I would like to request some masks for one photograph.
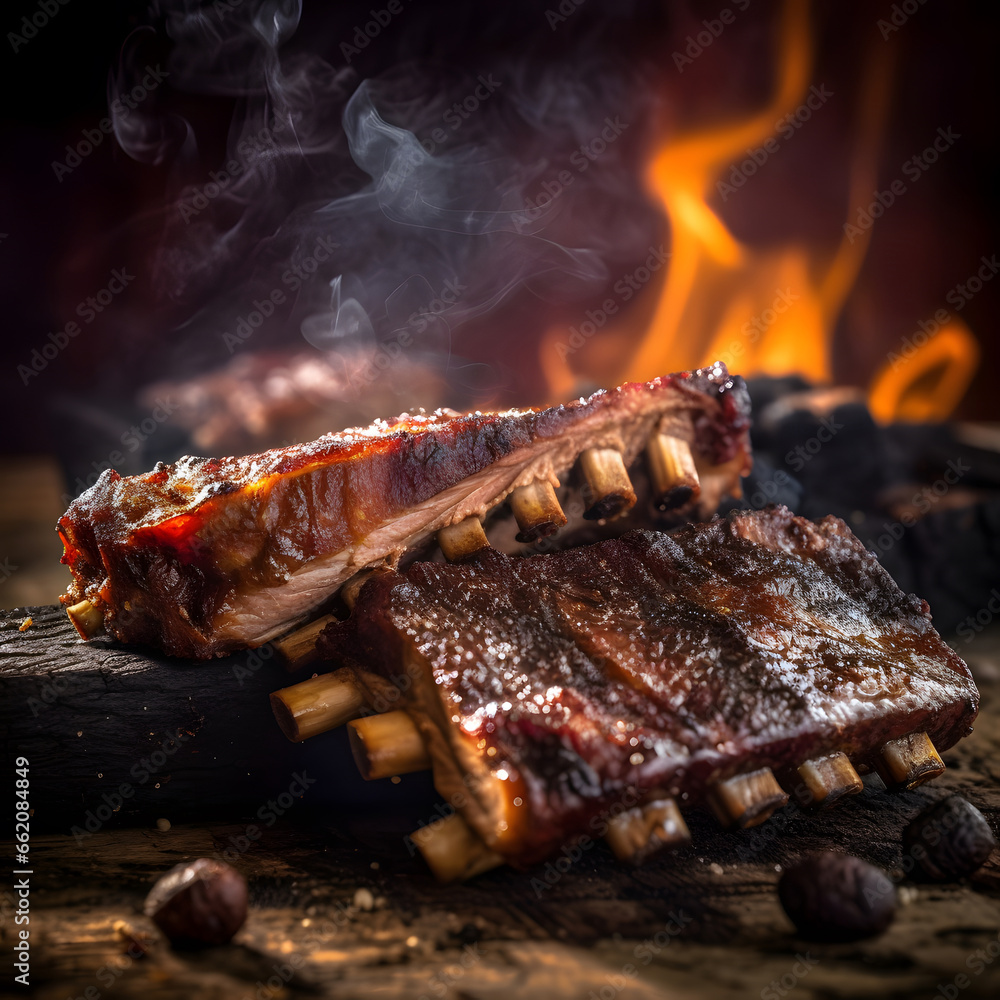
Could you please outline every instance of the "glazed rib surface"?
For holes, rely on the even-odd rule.
[[[90,602],[101,614],[107,631],[122,641],[151,644],[177,656],[204,658],[263,643],[306,618],[356,572],[370,566],[395,565],[403,552],[425,542],[441,527],[490,510],[520,485],[540,480],[559,481],[586,447],[614,447],[633,462],[655,428],[693,427],[692,450],[710,466],[725,466],[735,479],[749,467],[748,400],[743,381],[720,366],[666,376],[644,384],[633,383],[549,409],[463,414],[446,411],[404,417],[322,437],[313,442],[240,458],[186,458],[127,479],[110,470],[72,504],[58,524],[73,582],[62,603]]]
[[[582,831],[630,790],[669,793],[682,805],[700,802],[709,783],[766,766],[780,772],[821,754],[842,750],[858,765],[871,763],[886,740],[925,731],[942,752],[968,733],[979,699],[968,668],[934,631],[926,603],[902,592],[841,520],[829,516],[816,525],[779,507],[686,526],[671,534],[637,531],[591,546],[521,559],[488,550],[460,565],[418,563],[401,573],[377,574],[364,585],[350,620],[329,626],[321,641],[335,662],[349,664],[369,699],[398,703],[397,689],[423,732],[442,795],[464,797],[463,813],[488,844],[516,864],[539,860]]]

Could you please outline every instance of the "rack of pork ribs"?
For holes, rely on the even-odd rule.
[[[967,667],[933,630],[926,603],[902,593],[841,520],[812,523],[778,507],[683,525],[668,533],[633,528],[652,510],[678,524],[688,516],[708,518],[749,468],[748,401],[743,383],[719,365],[620,388],[546,410],[407,416],[288,449],[240,459],[186,459],[127,480],[108,472],[59,522],[75,585],[62,600],[84,638],[103,629],[123,641],[155,644],[174,654],[204,658],[272,640],[294,668],[328,660],[336,668],[274,693],[271,703],[284,733],[296,742],[346,723],[358,768],[370,780],[432,768],[435,786],[457,811],[412,835],[432,871],[443,881],[467,878],[502,863],[528,867],[584,835],[603,835],[618,858],[633,864],[690,840],[681,810],[706,804],[727,828],[760,824],[794,795],[802,807],[825,808],[862,789],[861,773],[874,770],[890,790],[914,787],[945,769],[939,754],[970,732],[979,699]],[[528,555],[518,548],[556,533],[573,547]],[[566,521],[576,492],[595,534]],[[512,513],[518,536],[506,532],[502,504]]]

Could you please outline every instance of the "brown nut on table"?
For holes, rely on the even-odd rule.
[[[778,891],[782,906],[803,937],[811,940],[834,942],[854,941],[882,933],[894,919],[897,900],[896,888],[883,871],[853,856],[831,851],[812,855],[785,871],[779,882]]]
[[[248,907],[248,894],[246,882],[242,875],[224,862],[202,858],[195,861],[177,865],[158,880],[147,897],[144,910],[175,947],[195,948],[229,943],[246,920]]]
[[[941,881],[957,879],[970,875],[983,865],[998,844],[988,822],[980,811],[960,795],[951,795],[926,808],[908,825],[903,834],[904,851],[914,859],[929,878]]]

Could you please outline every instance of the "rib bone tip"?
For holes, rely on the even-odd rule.
[[[766,767],[749,773],[735,776],[717,783],[708,790],[708,802],[719,821],[726,828],[750,828],[763,822],[788,802],[788,795],[782,790],[770,768]]]
[[[640,865],[654,854],[666,849],[678,849],[689,844],[691,840],[690,832],[674,800],[670,798],[660,798],[632,808],[609,821],[606,840],[618,859],[632,865]]]
[[[690,446],[686,440],[657,432],[651,436],[647,449],[647,454],[654,501],[661,510],[671,510],[683,507],[697,499],[700,493],[700,482]]]
[[[468,879],[503,864],[503,858],[490,849],[486,845],[460,814],[456,813],[423,827],[411,834],[411,839],[438,881],[444,883]]]
[[[335,615],[327,614],[276,640],[272,644],[275,651],[289,669],[293,671],[321,659],[317,646],[317,640],[328,624],[337,620]]]
[[[490,546],[480,518],[474,514],[455,524],[445,526],[439,530],[437,537],[438,543],[446,559],[453,562],[466,558]]]
[[[863,790],[863,781],[845,754],[837,752],[809,759],[797,768],[797,772],[803,783],[796,789],[796,796],[803,808],[820,809],[828,808],[847,796],[856,794]]]
[[[85,599],[67,608],[67,615],[82,639],[87,640],[101,634],[105,631],[103,615],[89,600]]]
[[[585,496],[587,507],[583,515],[587,520],[599,520],[617,517],[632,508],[636,502],[636,494],[628,475],[621,452],[613,448],[590,448],[581,453],[579,459],[581,472],[586,483]]]
[[[310,737],[342,725],[354,718],[363,710],[364,701],[349,671],[343,669],[318,676],[272,693],[270,699],[273,712],[282,731],[291,742],[301,742]]]
[[[928,735],[922,731],[885,742],[875,762],[875,768],[889,790],[905,790],[912,789],[942,773],[946,767]]]
[[[353,720],[348,725],[348,734],[353,755],[359,770],[365,780],[373,780],[430,769],[431,763],[423,739],[417,726],[406,712],[397,710]]]
[[[567,518],[558,501],[552,484],[546,480],[540,480],[514,489],[510,495],[509,501],[520,531],[516,537],[519,542],[529,543],[552,534],[567,523]]]

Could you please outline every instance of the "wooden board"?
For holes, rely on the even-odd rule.
[[[37,634],[0,631],[1,730],[7,762],[19,748],[29,747],[36,818],[44,807],[62,818],[32,839],[32,994],[47,1000],[114,998],[261,997],[539,998],[770,997],[934,997],[943,986],[948,996],[994,997],[1000,987],[1000,914],[1000,859],[996,854],[972,880],[944,886],[913,882],[901,869],[900,831],[923,804],[958,790],[982,808],[996,828],[1000,818],[1000,634],[994,627],[962,647],[982,691],[982,710],[973,736],[945,755],[950,769],[937,782],[916,791],[890,797],[871,778],[865,792],[827,814],[808,816],[790,807],[757,830],[726,834],[706,815],[690,814],[694,846],[633,871],[620,866],[601,843],[563,864],[520,873],[500,868],[462,886],[438,887],[403,841],[420,820],[433,817],[436,801],[418,780],[367,785],[368,805],[350,805],[353,774],[331,739],[313,762],[285,756],[269,771],[263,764],[247,779],[233,771],[234,761],[304,751],[268,735],[267,712],[255,704],[273,684],[261,680],[255,694],[232,685],[231,699],[218,696],[226,667],[187,668],[161,663],[146,673],[122,651],[104,649],[106,701],[93,695],[94,676],[34,718],[22,702],[30,676],[70,671],[75,651],[57,619],[41,615]],[[880,864],[898,880],[905,903],[887,934],[868,942],[827,947],[798,940],[773,892],[781,868],[809,851],[833,846]],[[192,760],[162,772],[194,799],[145,797],[142,809],[113,817],[92,835],[72,837],[65,822],[91,801],[76,783],[72,808],[56,808],[59,774],[120,773],[143,730],[130,729],[137,691],[171,692],[161,704],[201,720],[196,738],[234,746],[211,763]],[[142,902],[155,877],[180,860],[221,855],[245,873],[251,883],[252,915],[232,946],[198,954],[174,953],[141,914]],[[79,714],[128,734],[108,745],[90,741],[82,769],[66,736]],[[314,783],[270,824],[257,814],[303,766]],[[15,927],[9,876],[0,889],[0,934],[7,954]],[[152,938],[147,957],[132,959],[116,921]],[[46,666],[17,659],[17,648],[35,651],[41,639],[50,649]],[[166,802],[177,809],[171,830],[159,831],[151,818]],[[275,779],[254,790],[254,781],[266,773]],[[254,724],[226,722],[227,711]],[[182,671],[168,682],[165,668]]]

